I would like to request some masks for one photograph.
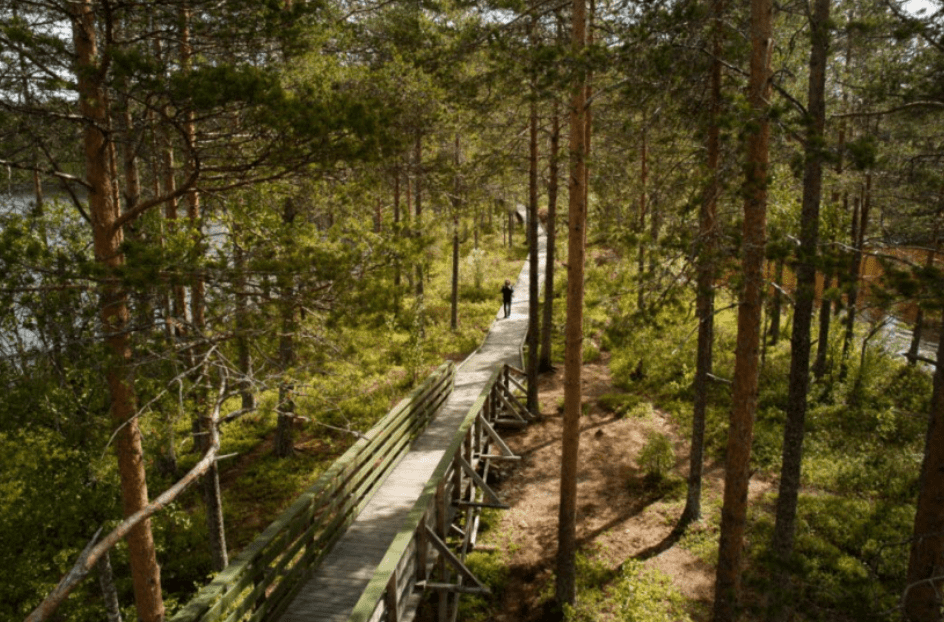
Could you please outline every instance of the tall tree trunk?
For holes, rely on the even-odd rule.
[[[589,169],[592,147],[592,126],[593,112],[592,108],[593,82],[593,69],[588,69],[585,79],[585,111],[584,116],[585,132],[584,155],[584,201],[585,209],[589,210],[589,187],[590,173]],[[593,47],[595,34],[594,27],[596,8],[596,0],[588,0],[588,6],[586,32],[586,45]],[[586,237],[586,227],[584,233]]]
[[[239,239],[239,231],[234,229],[233,244],[233,257],[236,289],[235,302],[236,307],[235,312],[237,359],[237,365],[240,376],[238,383],[241,400],[241,408],[245,410],[255,409],[256,403],[252,382],[252,359],[250,350],[249,329],[249,297],[248,286],[246,277],[245,254]]]
[[[460,138],[457,131],[455,138],[454,159],[455,171],[453,205],[452,257],[451,304],[451,330],[458,330],[458,305],[460,244],[459,231],[460,189],[459,167],[460,163]]]
[[[865,236],[867,228],[870,208],[872,175],[867,173],[865,179],[865,186],[861,200],[856,202],[858,218],[853,217],[852,243],[853,247],[849,270],[848,308],[845,323],[840,378],[845,378],[848,370],[848,358],[853,339],[856,313],[858,304],[859,279],[861,270]]]
[[[827,269],[823,275],[823,295],[820,303],[819,316],[819,327],[816,356],[813,365],[812,369],[815,379],[821,379],[827,370],[827,358],[829,342],[829,335],[831,319],[831,300],[827,297],[826,293],[832,285],[832,275],[831,270]]]
[[[513,207],[509,207],[507,204],[503,204],[506,211],[506,216],[508,236],[508,245],[509,249],[513,248],[513,234],[515,223],[515,213]]]
[[[398,165],[394,171],[393,223],[393,233],[394,237],[399,239],[402,234],[400,225],[401,215],[400,205],[401,197],[401,172]],[[399,251],[397,251],[394,257],[394,277],[395,299],[396,309],[399,310],[399,306],[400,290],[402,278]]]
[[[197,436],[195,445],[205,452],[209,447],[209,437],[214,432],[208,395],[209,391],[207,372],[206,323],[205,280],[200,268],[194,267],[191,277],[190,299],[193,334],[198,343],[193,348],[197,364],[193,367],[194,394],[195,400],[194,429]],[[228,565],[228,559],[223,518],[218,466],[214,461],[202,479],[202,485],[211,554],[215,571],[221,571]],[[187,213],[193,240],[193,257],[195,266],[199,264],[204,252],[202,225],[201,196],[194,187],[186,192]],[[180,6],[180,62],[184,71],[190,71],[193,53],[191,41],[191,30],[192,10],[188,1]],[[195,115],[191,109],[185,112],[184,130],[188,151],[193,149],[196,140]],[[192,154],[187,153],[185,160],[185,177],[190,178],[194,171],[195,165]]]
[[[714,622],[733,621],[736,616],[740,589],[741,557],[746,519],[750,461],[754,417],[756,412],[758,381],[758,356],[764,280],[763,271],[766,237],[766,212],[769,130],[770,50],[772,46],[772,0],[751,0],[751,30],[752,48],[748,100],[752,109],[751,128],[747,137],[742,266],[744,285],[740,296],[731,413],[726,455],[726,468],[713,618]]]
[[[842,280],[841,276],[835,272],[831,262],[836,252],[832,247],[836,239],[830,238],[829,260],[823,276],[823,297],[820,304],[819,331],[816,358],[813,365],[813,374],[816,379],[822,378],[828,370],[829,366],[828,354],[831,319],[833,315],[838,314],[840,303],[839,297],[834,301],[827,297],[826,293],[830,288],[835,277],[837,288],[841,288]],[[844,163],[845,135],[845,119],[841,119],[837,139],[837,145],[836,174],[842,176]],[[834,190],[831,195],[832,204],[842,203],[845,212],[848,204],[848,194],[840,194],[839,190]]]
[[[122,622],[122,618],[119,600],[110,559],[110,553],[106,552],[95,565],[98,574],[99,586],[102,592],[103,602],[106,613],[106,618],[108,622]]]
[[[941,596],[944,591],[944,363],[944,329],[939,335],[929,424],[926,439],[915,518],[904,599],[905,617],[909,622],[939,622],[944,601]]]
[[[811,22],[811,48],[809,64],[808,113],[805,147],[805,166],[793,320],[791,339],[791,362],[780,480],[772,547],[784,580],[778,581],[784,600],[771,607],[771,620],[786,620],[790,607],[790,587],[784,572],[793,553],[795,526],[801,472],[802,454],[810,375],[811,334],[815,297],[817,252],[819,244],[819,225],[825,138],[826,104],[825,100],[826,76],[830,36],[830,0],[815,0]]]
[[[771,303],[769,337],[769,344],[773,346],[779,342],[781,329],[782,303],[783,298],[782,293],[785,263],[783,259],[778,259],[775,265],[775,280],[773,286],[773,293],[771,299]]]
[[[282,376],[279,385],[277,429],[275,439],[275,454],[279,457],[287,457],[293,453],[293,427],[295,415],[294,392],[294,383],[290,377],[291,368],[295,361],[294,337],[295,331],[295,315],[293,277],[289,253],[285,250],[285,257],[277,280],[279,289],[280,305],[279,365]],[[296,214],[294,199],[290,198],[285,200],[282,218],[286,239],[288,239]]]
[[[713,347],[714,291],[717,201],[720,190],[720,165],[721,149],[720,130],[723,27],[724,0],[713,0],[711,33],[712,59],[710,71],[711,94],[706,145],[708,182],[699,216],[699,246],[697,256],[697,279],[696,310],[699,323],[694,388],[693,419],[686,504],[680,520],[681,527],[700,519],[705,426],[708,397],[708,377],[712,369]]]
[[[920,344],[922,339],[924,319],[924,309],[919,305],[917,309],[916,316],[912,332],[912,337],[907,355],[907,361],[909,366],[915,366],[917,362],[920,350]]]
[[[645,238],[647,203],[648,149],[645,113],[643,115],[640,154],[640,187],[639,214],[639,243],[637,263],[637,278],[638,282],[637,301],[637,307],[641,312],[645,306],[645,301],[643,277],[645,270]]]
[[[169,197],[165,204],[165,210],[164,217],[167,224],[167,232],[176,233],[178,225],[178,200],[176,194],[175,159],[173,146],[170,134],[166,127],[161,127],[158,132],[159,136],[155,138],[155,142],[159,144],[162,174],[163,191],[165,196]],[[186,302],[186,295],[184,286],[176,281],[171,284],[172,291],[171,300],[171,313],[168,319],[172,327],[173,336],[180,340],[184,335],[187,322]],[[154,54],[157,64],[164,62],[164,53],[162,41],[158,38],[154,42]],[[162,109],[162,116],[166,117],[171,114],[165,105]]]
[[[922,305],[918,305],[916,317],[912,334],[912,338],[907,356],[908,364],[912,366],[916,365],[920,349],[924,325],[924,314]],[[942,186],[939,197],[939,206],[937,211],[933,229],[931,250],[928,254],[925,264],[926,270],[930,270],[933,266],[935,255],[940,245],[939,232],[941,215],[944,210],[944,186]]]
[[[577,75],[573,84],[570,112],[568,255],[567,312],[565,335],[565,398],[562,437],[561,482],[559,512],[558,549],[556,559],[557,576],[555,594],[558,605],[573,604],[576,598],[576,570],[575,566],[576,540],[577,472],[579,448],[579,423],[582,394],[581,388],[583,324],[583,288],[585,249],[586,206],[583,186],[585,182],[585,99],[584,76]],[[585,49],[586,26],[586,11],[584,0],[574,0],[572,14],[572,51],[575,57],[580,57]]]
[[[535,415],[539,414],[538,393],[538,352],[540,325],[539,292],[538,233],[538,107],[534,76],[532,76],[531,95],[529,110],[529,197],[527,213],[527,230],[529,254],[529,322],[527,334],[528,357],[526,370],[527,378],[527,387],[526,406],[529,412]],[[534,36],[535,18],[532,18],[531,27],[532,45],[536,45]]]
[[[176,407],[170,406],[162,409],[165,440],[162,444],[161,454],[158,460],[158,468],[161,473],[171,477],[176,476],[178,466],[176,444],[176,422],[179,414]],[[163,171],[163,162],[162,139],[156,131],[151,137],[151,145],[152,149],[149,161],[151,173],[151,194],[156,197],[162,195]],[[172,352],[175,345],[174,316],[172,311],[171,298],[165,283],[161,282],[160,291],[160,304],[163,321],[164,337],[168,347]],[[162,250],[166,247],[166,238],[165,234],[166,224],[162,223],[160,229],[159,244]],[[148,120],[152,123],[155,116],[153,111],[148,111]]]
[[[422,159],[421,136],[417,131],[414,150],[415,152],[415,187],[414,192],[415,214],[414,228],[416,236],[423,236],[422,225],[422,208],[421,193]],[[422,259],[419,259],[415,265],[416,275],[415,292],[417,296],[422,296],[424,292],[424,284],[423,279],[424,271]]]
[[[124,264],[122,228],[116,226],[120,210],[114,199],[109,159],[112,151],[107,132],[109,124],[104,74],[98,65],[94,9],[92,0],[82,0],[72,5],[77,87],[81,114],[88,121],[82,128],[89,210],[91,215],[95,256],[110,277],[104,280],[101,290],[100,315],[106,348],[110,354],[105,373],[110,399],[110,415],[117,432],[115,441],[124,517],[130,516],[147,506],[148,496],[141,435],[137,420],[129,323],[128,295],[117,274]],[[160,572],[149,520],[144,520],[131,530],[127,538],[137,613],[142,622],[161,622],[165,612],[161,593]]]
[[[458,309],[459,275],[460,242],[459,231],[459,220],[458,207],[454,208],[452,227],[452,263],[451,286],[451,301],[450,328],[454,331],[458,329]]]
[[[33,171],[34,202],[34,213],[39,220],[42,216],[44,211],[44,197],[41,178],[39,171]]]
[[[549,160],[548,205],[546,227],[546,256],[544,298],[539,369],[544,372],[553,370],[552,355],[553,311],[556,231],[556,217],[558,192],[560,124],[559,104],[555,98],[553,105]]]

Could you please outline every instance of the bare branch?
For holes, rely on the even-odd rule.
[[[889,115],[911,109],[944,109],[944,102],[931,100],[929,101],[920,101],[912,102],[884,110],[874,111],[853,112],[831,115],[831,118],[839,119],[844,118],[871,117]]]
[[[223,401],[223,381],[220,393],[212,413],[211,444],[207,451],[201,459],[187,474],[148,505],[126,519],[97,544],[95,544],[101,529],[95,535],[79,556],[72,568],[38,606],[30,613],[24,622],[41,622],[49,619],[77,585],[85,578],[101,557],[119,542],[137,525],[164,508],[209,470],[216,460],[220,445],[216,424]]]

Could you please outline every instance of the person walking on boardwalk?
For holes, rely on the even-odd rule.
[[[506,280],[501,290],[503,299],[504,317],[508,318],[511,311],[511,306],[514,289],[511,285],[510,280]]]

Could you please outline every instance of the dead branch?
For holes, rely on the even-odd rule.
[[[165,507],[174,500],[192,484],[209,470],[216,460],[220,445],[216,424],[224,398],[224,390],[225,382],[222,381],[220,393],[212,413],[211,444],[207,451],[198,463],[181,479],[145,507],[123,521],[103,539],[96,544],[101,527],[82,552],[69,572],[61,579],[59,583],[29,615],[24,622],[41,622],[49,619],[77,585],[88,575],[99,559],[129,533],[133,528]]]

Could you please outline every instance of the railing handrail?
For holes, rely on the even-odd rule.
[[[422,492],[410,511],[407,519],[395,537],[349,617],[347,622],[366,622],[370,619],[384,595],[395,570],[407,551],[414,536],[448,471],[469,430],[484,407],[495,383],[499,381],[504,371],[504,365],[495,369],[478,397],[470,408],[433,473],[427,481]]]
[[[267,608],[268,603],[275,601],[272,608],[280,609],[285,596],[294,591],[303,576],[330,548],[409,448],[410,442],[423,430],[454,387],[455,365],[448,361],[438,368],[353,445],[320,476],[317,481],[277,518],[224,569],[172,618],[172,622],[205,622],[218,619],[237,620],[250,611]],[[300,558],[296,559],[303,549],[308,549]],[[372,468],[380,460],[380,469]]]

